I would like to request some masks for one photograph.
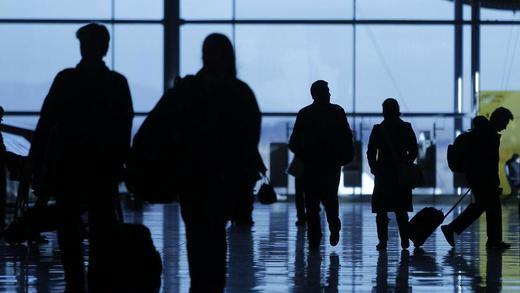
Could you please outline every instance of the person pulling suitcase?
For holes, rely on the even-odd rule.
[[[462,151],[457,151],[457,139],[452,147],[448,151],[448,161],[450,168],[460,166],[454,170],[464,174],[470,187],[474,193],[475,202],[470,204],[461,214],[450,223],[441,227],[443,233],[448,243],[453,247],[455,246],[455,234],[460,234],[484,213],[486,213],[488,242],[485,246],[489,249],[496,249],[501,250],[510,248],[510,244],[502,240],[502,220],[500,196],[501,192],[498,171],[500,139],[500,131],[505,130],[510,120],[513,120],[513,114],[506,108],[500,107],[491,113],[489,120],[483,116],[477,116],[473,121],[473,129],[465,136],[467,148]],[[460,159],[459,164],[454,164]]]

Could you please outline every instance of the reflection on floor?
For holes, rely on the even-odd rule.
[[[391,215],[389,247],[387,253],[379,253],[374,249],[377,242],[375,227],[375,217],[366,203],[342,203],[340,207],[343,221],[340,244],[331,248],[325,240],[319,252],[308,253],[304,230],[295,227],[295,211],[292,203],[278,203],[272,206],[256,206],[254,215],[256,224],[252,229],[229,227],[229,272],[227,292],[408,292],[440,291],[449,292],[465,292],[480,291],[487,287],[487,292],[520,292],[520,259],[519,240],[520,228],[517,206],[505,206],[503,212],[504,238],[514,246],[504,253],[488,253],[485,248],[485,216],[457,239],[457,247],[452,251],[438,230],[427,242],[422,250],[400,251],[395,221]],[[0,242],[0,292],[63,292],[64,287],[62,269],[57,256],[57,242],[53,233],[48,233],[49,243],[38,247],[10,247]],[[178,204],[150,206],[138,213],[127,210],[125,216],[127,222],[143,223],[151,229],[156,247],[161,252],[164,264],[163,292],[188,292],[189,281],[184,232]],[[437,206],[447,211],[448,206]],[[461,211],[456,210],[454,216]]]

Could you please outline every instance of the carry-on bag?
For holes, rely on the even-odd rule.
[[[445,214],[440,210],[433,207],[425,207],[420,211],[410,220],[409,225],[409,239],[413,242],[415,247],[419,247],[423,245],[430,235],[442,224],[445,219],[454,209],[465,197],[471,191],[468,189],[465,194],[461,197],[449,211]]]

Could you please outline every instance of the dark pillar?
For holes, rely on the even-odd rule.
[[[480,0],[472,0],[471,4],[472,4],[471,34],[471,50],[472,54],[471,57],[472,61],[471,65],[472,75],[472,114],[475,115],[478,113],[478,101],[480,90]]]
[[[176,78],[180,73],[180,4],[180,0],[164,0],[164,77],[164,89],[166,90],[172,87]]]
[[[463,69],[463,23],[462,25],[463,17],[463,0],[455,0],[454,6],[455,8],[455,19],[456,23],[454,29],[454,98],[454,113],[462,114],[462,91]],[[462,131],[462,117],[456,117],[454,121],[454,138],[458,132]]]

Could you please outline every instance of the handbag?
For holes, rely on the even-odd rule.
[[[385,139],[390,147],[392,155],[394,160],[397,164],[397,181],[398,185],[405,188],[409,188],[413,189],[422,186],[424,183],[424,179],[421,168],[415,163],[407,163],[399,162],[397,152],[389,137],[387,131],[382,124],[381,127]]]
[[[269,205],[274,203],[277,202],[277,195],[267,176],[263,175],[263,182],[257,194],[258,199],[261,204],[265,205]]]

